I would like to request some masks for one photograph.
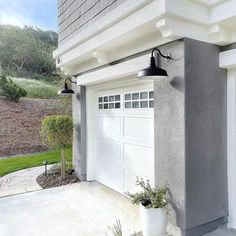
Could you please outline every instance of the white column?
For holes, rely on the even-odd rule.
[[[232,70],[233,69],[229,70],[228,69],[227,82],[227,148],[228,170],[228,191],[229,211],[229,221],[228,226],[232,228],[236,228],[236,69]]]

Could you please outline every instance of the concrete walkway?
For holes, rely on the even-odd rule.
[[[50,189],[12,196],[4,198],[0,198],[0,213],[1,217],[0,224],[0,236],[56,236],[62,235],[69,236],[100,236],[111,235],[108,227],[113,225],[119,218],[123,227],[124,235],[129,235],[140,230],[138,212],[138,207],[131,204],[129,199],[96,182],[83,182]]]
[[[35,167],[22,170],[11,173],[4,176],[0,178],[0,197],[4,197],[22,193],[24,193],[43,189],[37,184],[36,179],[38,176],[44,172],[44,166],[39,166],[41,167]]]

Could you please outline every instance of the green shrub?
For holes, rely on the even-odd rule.
[[[42,126],[40,132],[42,139],[43,143],[49,147],[55,149],[61,149],[61,176],[63,180],[65,177],[66,172],[66,168],[64,152],[65,148],[70,147],[72,144],[73,124],[71,116],[65,115],[56,115],[52,116],[48,116],[44,118],[42,122]]]
[[[8,99],[15,102],[18,102],[21,97],[25,97],[27,94],[27,93],[22,87],[18,85],[14,82],[13,83],[12,79],[5,74],[1,74],[3,75],[0,75],[0,87],[4,96],[8,97],[6,98]]]
[[[136,185],[139,185],[143,190],[143,191],[133,194],[132,194],[128,192],[127,194],[130,198],[131,197],[133,205],[134,204],[140,204],[140,203],[146,208],[163,208],[167,206],[168,204],[167,198],[168,188],[164,186],[164,187],[157,188],[159,187],[152,188],[148,180],[147,179],[146,184],[143,179],[139,180],[138,176],[137,178]]]

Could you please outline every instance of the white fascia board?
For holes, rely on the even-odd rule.
[[[176,16],[179,18],[188,20],[185,22],[194,22],[198,24],[200,24],[207,25],[209,21],[209,15],[210,11],[208,7],[205,6],[191,1],[181,0],[166,0],[166,12],[168,16]]]
[[[223,68],[229,69],[236,68],[236,49],[232,49],[232,50],[225,51],[220,53],[219,60],[220,67]]]
[[[219,23],[222,21],[226,21],[225,20],[233,17],[236,16],[236,1],[234,0],[230,0],[215,6],[211,9],[210,22],[208,23],[212,24]]]
[[[153,1],[154,0],[128,0],[122,4],[108,14],[104,17],[100,19],[93,24],[82,32],[74,36],[70,39],[61,44],[57,50],[55,50],[53,54],[54,58],[58,57],[59,56],[73,48],[81,44],[85,41],[95,36],[108,28],[110,28],[115,24],[123,19],[127,17],[140,8]],[[165,5],[164,4],[164,0],[158,0],[158,6],[160,6],[156,9],[152,9],[155,10],[158,12],[163,12],[164,10]],[[148,12],[147,16],[151,13],[149,12]],[[131,23],[129,24],[133,23],[135,22],[129,22]],[[145,19],[145,16],[141,16],[144,17]]]
[[[219,4],[224,1],[226,0],[195,0],[193,1],[207,6],[211,7],[215,5]]]
[[[92,85],[113,80],[131,76],[133,75],[137,75],[138,71],[148,66],[150,61],[150,55],[148,54],[123,62],[113,66],[106,67],[102,69],[82,75],[77,77],[77,84],[85,86]]]

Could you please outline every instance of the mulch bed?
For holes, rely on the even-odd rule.
[[[76,176],[74,172],[73,173],[67,174],[65,179],[63,181],[60,174],[61,173],[48,173],[48,175],[46,178],[45,174],[42,174],[38,176],[36,180],[39,185],[44,189],[61,186],[64,185],[70,184],[74,183],[79,182],[79,178]]]

